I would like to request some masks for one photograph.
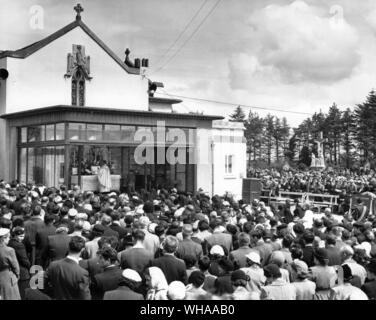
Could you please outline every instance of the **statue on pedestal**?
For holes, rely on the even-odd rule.
[[[313,169],[325,169],[325,161],[323,151],[323,143],[324,141],[322,132],[320,132],[320,136],[319,139],[314,140],[314,144],[315,142],[317,145],[317,159],[316,157],[313,153],[312,155],[312,159],[311,166],[309,166]]]

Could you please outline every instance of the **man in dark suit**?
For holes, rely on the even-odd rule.
[[[96,253],[95,257],[88,259],[82,259],[79,261],[79,265],[83,268],[88,271],[89,275],[90,282],[93,282],[96,275],[103,272],[104,271],[104,267],[100,262],[99,254],[98,256]],[[118,245],[118,239],[115,237],[101,237],[98,242],[98,250],[101,250],[106,246],[110,247],[116,250],[116,249]]]
[[[187,285],[187,279],[186,266],[183,260],[179,259],[174,255],[178,247],[178,239],[173,236],[167,236],[164,241],[163,246],[163,256],[153,260],[151,264],[153,266],[159,267],[163,272],[165,276],[168,283],[169,284],[174,281],[180,281]]]
[[[143,296],[135,291],[141,284],[142,280],[139,274],[135,271],[131,269],[125,269],[122,273],[122,277],[119,283],[119,287],[115,290],[107,291],[104,295],[104,300],[144,300]]]
[[[104,231],[103,236],[116,236],[119,240],[119,233],[110,228],[111,222],[112,224],[112,219],[110,216],[106,215],[104,215],[101,220],[101,223],[104,228]]]
[[[230,253],[230,258],[233,262],[236,269],[240,268],[244,268],[247,267],[247,260],[246,255],[252,251],[253,251],[250,247],[250,238],[248,234],[243,232],[241,233],[240,233],[238,237],[239,243],[239,249],[235,250]]]
[[[119,267],[117,260],[117,251],[109,246],[106,246],[99,251],[99,264],[103,267],[104,271],[95,275],[93,281],[91,285],[91,290],[93,299],[98,300],[102,300],[105,292],[117,289],[119,282],[121,279],[122,271]]]
[[[53,235],[55,235],[56,231],[56,227],[53,224],[55,220],[55,216],[47,214],[49,215],[45,215],[44,220],[45,226],[37,231],[36,236],[36,259],[35,263],[44,267],[47,267],[43,264],[44,262],[42,256],[44,251],[47,247],[48,243],[48,236]]]
[[[135,230],[133,234],[133,238],[135,242],[134,246],[123,251],[119,253],[119,259],[122,270],[123,269],[129,268],[141,273],[145,270],[145,268],[149,266],[154,257],[149,251],[145,249],[144,245],[143,245],[145,237],[145,233],[141,230]]]
[[[66,258],[52,262],[48,268],[45,275],[48,287],[52,289],[52,297],[58,300],[90,300],[91,296],[89,288],[89,278],[88,273],[86,270],[79,266],[80,255],[84,249],[85,242],[83,238],[78,236],[72,236],[69,245],[69,253]]]
[[[36,252],[36,236],[37,232],[45,227],[44,220],[43,222],[42,215],[42,210],[40,206],[36,205],[32,211],[32,215],[30,220],[26,221],[25,221],[24,225],[25,231],[25,245],[27,250],[29,254],[31,264],[33,265],[35,264]]]
[[[336,237],[333,235],[329,235],[326,239],[326,248],[328,253],[329,259],[329,266],[337,266],[341,265],[341,260],[340,249],[336,247]]]
[[[113,231],[117,232],[119,236],[119,240],[122,241],[127,234],[127,230],[124,228],[120,226],[120,215],[118,211],[114,211],[111,213],[112,223],[110,226],[110,227]]]
[[[303,256],[302,260],[310,267],[314,266],[314,251],[313,247],[314,235],[313,233],[309,231],[305,231],[302,238],[303,238],[305,245],[305,246],[303,249]]]
[[[215,245],[219,245],[226,249],[226,255],[227,255],[231,252],[233,248],[232,239],[232,235],[226,232],[226,228],[219,222],[214,222],[216,223],[215,227],[213,231],[213,234],[206,239],[207,243],[207,252],[209,252],[211,248]]]
[[[196,261],[199,261],[203,255],[203,250],[201,245],[196,242],[192,240],[193,230],[193,228],[191,224],[184,224],[182,232],[183,239],[179,244],[178,249],[176,253],[176,256],[183,260],[187,257],[192,256],[196,258]]]
[[[69,243],[71,238],[68,234],[68,226],[63,224],[59,226],[56,230],[56,234],[54,235],[48,236],[47,241],[47,245],[43,255],[43,263],[46,267],[51,262],[57,260],[65,258],[69,250]]]

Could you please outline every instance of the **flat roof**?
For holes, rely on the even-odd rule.
[[[46,107],[28,110],[12,113],[5,114],[0,116],[0,118],[7,119],[16,119],[25,118],[31,116],[43,115],[56,113],[67,112],[89,113],[94,114],[101,114],[105,113],[114,115],[127,116],[127,115],[160,118],[173,118],[180,119],[203,120],[209,121],[225,119],[223,116],[208,115],[193,113],[184,113],[170,112],[172,113],[163,112],[145,111],[130,109],[102,108],[100,107],[85,107],[69,105],[55,105]]]

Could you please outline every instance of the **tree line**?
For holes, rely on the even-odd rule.
[[[263,162],[269,165],[277,163],[284,163],[288,161],[289,165],[309,166],[313,155],[318,156],[316,140],[320,138],[321,132],[323,137],[323,152],[326,164],[333,167],[352,168],[361,166],[376,167],[376,93],[372,90],[368,95],[363,103],[356,105],[354,109],[347,108],[342,112],[334,102],[327,113],[317,112],[306,119],[297,128],[290,128],[286,118],[282,118],[269,114],[264,117],[251,110],[247,117],[241,106],[238,106],[230,116],[230,121],[240,121],[244,123],[245,129],[245,137],[247,141],[247,148],[248,158],[251,163]]]

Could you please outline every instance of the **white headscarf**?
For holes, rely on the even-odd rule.
[[[149,267],[148,270],[150,275],[151,281],[151,289],[148,291],[147,296],[147,300],[167,300],[167,296],[168,284],[165,276],[163,272],[160,268],[156,267]]]

